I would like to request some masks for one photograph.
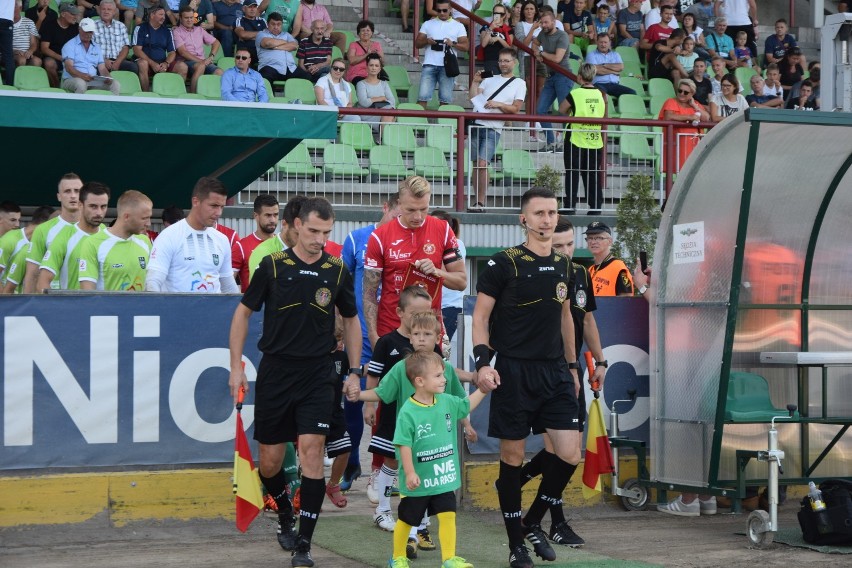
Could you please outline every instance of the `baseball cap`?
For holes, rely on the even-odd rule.
[[[604,223],[599,221],[596,221],[589,224],[586,229],[586,235],[594,234],[607,233],[608,235],[612,235],[612,231],[610,227]]]
[[[79,10],[75,4],[68,2],[60,4],[59,9],[59,13],[67,12],[75,15],[79,14]]]
[[[253,6],[251,5],[257,6],[259,2],[257,1],[259,0],[244,0],[243,3],[244,6]]]
[[[85,32],[93,32],[96,30],[96,26],[94,20],[90,18],[83,18],[79,24],[79,29]]]

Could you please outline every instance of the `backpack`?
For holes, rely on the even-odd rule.
[[[820,545],[852,545],[852,482],[841,479],[829,479],[820,484],[820,488],[826,508],[824,511],[816,512],[812,510],[809,498],[805,496],[802,500],[801,509],[798,513],[798,520],[803,533],[803,539],[808,543]]]

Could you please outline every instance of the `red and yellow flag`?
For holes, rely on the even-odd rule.
[[[233,481],[233,491],[236,496],[236,527],[244,533],[263,507],[263,500],[259,476],[251,455],[250,447],[244,430],[240,412],[237,413]]]
[[[601,474],[611,474],[614,470],[612,458],[612,452],[603,418],[599,399],[595,398],[592,402],[588,415],[587,424],[587,437],[582,490],[584,498],[592,498],[602,491]]]

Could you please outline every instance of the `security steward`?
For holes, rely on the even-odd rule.
[[[582,179],[590,214],[599,214],[603,203],[603,192],[599,182],[601,150],[603,146],[600,124],[574,123],[567,125],[571,130],[569,151],[564,151],[563,158],[566,173],[565,178],[565,208],[560,213],[574,214],[578,199],[579,182]],[[606,108],[606,95],[592,83],[597,73],[595,65],[586,63],[581,66],[579,76],[582,82],[581,87],[570,92],[560,104],[559,112],[577,117],[601,118],[605,116]]]
[[[249,389],[241,364],[251,313],[264,308],[263,332],[257,347],[263,354],[258,370],[256,384],[254,437],[259,443],[259,468],[261,480],[278,505],[279,517],[278,541],[281,546],[293,552],[292,567],[313,566],[310,543],[325,494],[323,466],[323,447],[331,424],[335,389],[340,385],[331,354],[335,345],[335,307],[342,318],[344,339],[348,348],[349,372],[343,388],[348,400],[357,400],[360,389],[360,356],[361,332],[354,295],[354,284],[342,261],[324,252],[334,221],[334,213],[329,202],[322,198],[305,199],[294,223],[297,242],[292,248],[269,255],[262,260],[233,316],[230,333],[230,391],[236,402],[240,388]],[[282,465],[286,443],[297,441],[302,472],[299,533],[295,531],[292,505],[286,494]]]
[[[580,445],[577,398],[580,386],[569,295],[573,287],[571,259],[552,249],[552,237],[558,219],[556,195],[548,189],[533,187],[522,195],[520,221],[527,234],[526,242],[492,256],[477,283],[477,300],[473,316],[473,337],[477,387],[484,392],[492,391],[488,435],[500,439],[500,472],[496,485],[510,546],[509,566],[521,568],[534,566],[523,541],[525,535],[541,558],[552,562],[557,557],[539,524],[550,503],[558,504],[580,458]],[[525,440],[531,429],[537,433],[547,432],[555,450],[542,466],[542,479],[537,496],[526,516],[522,519],[521,490],[521,467],[524,460]],[[494,368],[490,363],[493,351],[498,354]]]
[[[629,270],[623,261],[614,257],[611,253],[613,241],[611,228],[602,222],[596,221],[588,225],[586,231],[586,238],[588,250],[593,254],[594,264],[589,269],[589,273],[592,279],[595,297],[612,296],[632,296],[634,292],[633,281]]]

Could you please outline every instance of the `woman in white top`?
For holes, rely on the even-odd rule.
[[[379,79],[379,74],[383,68],[381,56],[376,53],[370,53],[366,59],[367,76],[356,84],[358,106],[364,108],[371,108],[394,109],[396,103],[393,91],[388,82]],[[381,116],[371,115],[362,117],[362,122],[370,122],[375,132],[382,124],[392,122],[396,119],[392,116]]]
[[[353,107],[352,86],[343,79],[344,74],[346,70],[346,64],[342,58],[337,58],[332,61],[331,70],[328,74],[321,77],[317,82],[315,86],[315,93],[318,105],[341,107]],[[360,122],[360,117],[356,115],[339,115],[339,119],[343,121]]]
[[[749,105],[744,96],[739,94],[740,88],[738,80],[734,74],[725,74],[720,82],[722,91],[720,95],[712,95],[710,99],[710,114],[712,122],[720,122],[729,116],[748,109]]]

